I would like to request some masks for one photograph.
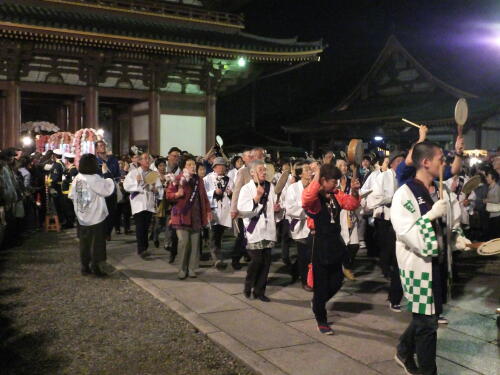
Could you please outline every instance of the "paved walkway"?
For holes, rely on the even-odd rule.
[[[397,340],[410,319],[409,313],[394,313],[389,311],[386,302],[386,283],[371,259],[359,256],[358,281],[345,283],[338,295],[328,304],[329,314],[335,333],[332,337],[318,334],[310,307],[311,294],[301,289],[298,284],[287,285],[290,279],[280,262],[273,262],[267,294],[271,299],[270,303],[246,299],[242,293],[245,270],[234,272],[230,266],[223,273],[209,267],[208,261],[196,279],[177,280],[177,266],[168,264],[168,253],[160,249],[154,250],[151,260],[144,261],[135,254],[134,237],[115,236],[108,244],[108,261],[136,283],[190,322],[200,331],[232,353],[260,374],[330,375],[335,374],[404,374],[393,360]],[[500,257],[485,258],[472,254],[462,258],[461,263],[468,272],[463,274],[465,280],[463,284],[458,284],[456,293],[460,296],[447,306],[448,327],[438,329],[438,366],[440,375],[500,375],[500,360],[495,310],[500,301]]]

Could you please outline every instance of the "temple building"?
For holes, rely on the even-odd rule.
[[[300,42],[296,39],[275,39],[245,33],[244,17],[232,12],[239,1],[163,0],[2,0],[0,6],[0,148],[19,144],[21,124],[30,121],[46,121],[54,123],[63,131],[74,132],[82,128],[103,129],[114,153],[126,153],[131,145],[137,145],[154,153],[165,154],[173,144],[197,154],[203,153],[214,144],[216,135],[216,95],[249,83],[260,75],[277,73],[306,62],[317,61],[324,47],[322,41]]]
[[[410,43],[413,54],[395,36],[391,36],[377,58],[363,78],[338,102],[331,109],[300,123],[287,125],[282,127],[291,142],[312,151],[343,148],[350,138],[362,138],[364,142],[374,144],[373,137],[377,136],[389,145],[408,147],[417,137],[417,129],[400,121],[404,118],[429,126],[429,139],[450,147],[456,135],[456,126],[454,116],[455,104],[459,98],[466,98],[469,106],[469,117],[464,130],[466,148],[496,150],[500,142],[500,95],[498,70],[497,63],[488,58],[484,51],[467,52],[453,44],[439,45],[424,41]]]

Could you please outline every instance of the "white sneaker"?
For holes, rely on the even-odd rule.
[[[441,324],[449,324],[449,323],[448,319],[443,316],[439,316],[438,319],[438,323]]]

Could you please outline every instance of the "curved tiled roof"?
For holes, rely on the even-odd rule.
[[[175,46],[213,51],[228,54],[243,55],[249,58],[258,60],[257,56],[270,56],[293,60],[298,59],[315,59],[323,49],[322,41],[305,43],[296,41],[296,39],[273,39],[245,33],[238,29],[225,29],[175,22],[155,17],[128,15],[94,9],[83,9],[79,7],[69,8],[46,3],[26,3],[8,0],[0,4],[0,30],[4,26],[13,28],[17,26],[25,30],[39,30],[48,33],[60,30],[67,33],[73,33],[96,37],[100,36],[135,41],[139,42],[143,40],[150,43],[171,44]]]

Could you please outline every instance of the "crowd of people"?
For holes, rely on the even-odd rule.
[[[423,125],[419,131],[419,138],[408,152],[397,151],[376,160],[367,154],[358,167],[329,150],[320,159],[296,158],[272,162],[261,147],[249,149],[229,159],[216,148],[198,157],[173,146],[165,157],[146,153],[133,146],[128,156],[116,157],[109,153],[103,140],[96,143],[96,154],[83,154],[76,167],[74,154],[65,154],[58,150],[25,155],[21,149],[11,148],[0,152],[0,242],[6,247],[18,245],[22,239],[20,227],[26,232],[43,229],[48,219],[55,216],[63,229],[77,227],[82,275],[105,276],[106,244],[114,236],[131,233],[134,219],[137,255],[146,260],[150,257],[149,243],[158,248],[163,235],[163,247],[169,254],[169,262],[178,265],[178,279],[196,278],[200,260],[208,256],[216,268],[222,271],[230,265],[235,271],[247,266],[243,290],[245,297],[271,302],[265,291],[274,247],[281,246],[281,259],[289,271],[291,283],[299,281],[305,290],[312,293],[312,309],[321,333],[329,335],[334,333],[327,320],[326,304],[342,286],[344,279],[356,280],[356,258],[359,248],[365,249],[368,256],[378,260],[381,270],[389,285],[388,306],[391,311],[400,313],[402,300],[405,295],[413,320],[400,340],[396,360],[410,373],[435,374],[436,331],[438,323],[448,323],[441,310],[446,299],[451,260],[459,261],[458,250],[469,249],[470,240],[483,241],[500,237],[500,188],[498,180],[500,155],[473,167],[465,163],[463,138],[457,137],[454,150],[445,154],[440,147],[426,140],[427,128]],[[470,177],[480,175],[481,183],[470,195],[461,190]],[[223,237],[234,234],[231,249],[222,250]],[[436,181],[441,174],[445,180],[442,194]],[[415,353],[418,357],[419,369],[413,359]],[[294,243],[296,250],[292,257],[290,250]]]

